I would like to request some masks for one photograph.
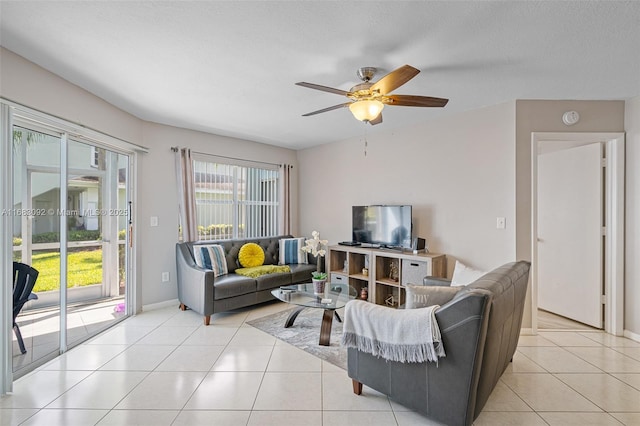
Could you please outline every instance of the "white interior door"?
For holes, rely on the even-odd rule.
[[[600,142],[557,151],[541,153],[538,158],[538,221],[537,225],[538,233],[537,245],[538,255],[538,306],[542,309],[599,328],[603,327],[602,287],[603,271],[602,202],[603,198],[602,149]]]

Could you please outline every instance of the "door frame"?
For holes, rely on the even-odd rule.
[[[12,288],[8,285],[12,280],[12,256],[13,252],[12,239],[8,238],[0,238],[0,396],[12,391],[13,378],[12,363],[12,337],[13,331],[12,326],[13,320],[11,307],[12,301]],[[8,106],[0,102],[0,179],[3,183],[0,187],[0,211],[12,208],[13,175],[12,170],[13,148],[11,143],[13,126]],[[0,235],[12,235],[13,218],[3,213],[0,217]]]
[[[621,132],[610,133],[592,132],[578,133],[566,132],[532,132],[531,147],[531,234],[532,265],[531,267],[532,333],[537,335],[538,287],[537,268],[538,264],[537,241],[538,237],[537,222],[538,203],[537,199],[538,155],[541,143],[554,142],[569,147],[601,142],[605,144],[605,181],[604,185],[605,221],[606,235],[604,249],[604,281],[605,297],[604,328],[605,332],[619,336],[623,335],[624,327],[624,189],[625,163],[624,159],[625,145],[625,134]]]

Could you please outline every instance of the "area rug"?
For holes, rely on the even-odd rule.
[[[319,309],[305,309],[297,317],[294,324],[289,328],[284,328],[285,322],[293,308],[246,322],[250,325],[328,362],[346,370],[347,366],[347,350],[340,345],[343,330],[342,323],[333,318],[330,346],[322,346],[318,344],[323,311]]]

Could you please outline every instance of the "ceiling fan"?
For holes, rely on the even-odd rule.
[[[363,67],[357,70],[357,75],[363,82],[354,86],[348,91],[306,82],[294,83],[300,86],[345,96],[351,101],[305,114],[302,116],[310,116],[342,108],[348,107],[356,119],[375,125],[382,122],[382,116],[381,112],[385,105],[398,106],[425,107],[444,107],[449,99],[411,95],[395,95],[390,93],[416,76],[421,71],[409,65],[404,65],[386,75],[373,84],[371,81],[377,69],[373,67]]]

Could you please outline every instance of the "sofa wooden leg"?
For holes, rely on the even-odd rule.
[[[359,382],[354,379],[352,379],[353,388],[353,392],[358,395],[361,395],[362,393],[362,387],[363,387],[362,383]]]
[[[182,311],[186,311],[187,307],[185,304],[181,303],[180,303],[179,307]]]
[[[210,325],[210,317],[211,319],[210,315],[206,315],[205,317],[204,315],[204,325],[206,326]]]

